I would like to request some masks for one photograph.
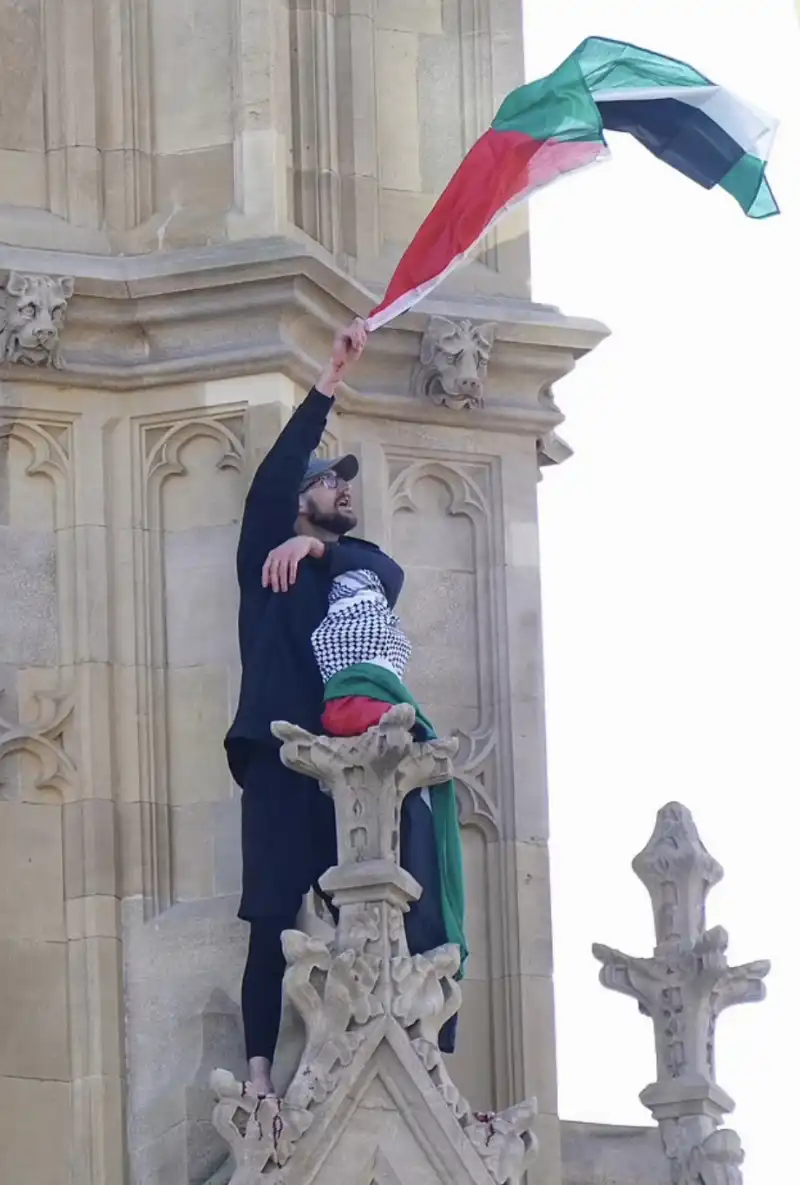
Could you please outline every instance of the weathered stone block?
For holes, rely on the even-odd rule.
[[[226,143],[212,147],[155,156],[153,161],[156,209],[167,212],[189,205],[208,210],[227,211],[234,201],[233,155],[232,146]]]
[[[71,1088],[69,1083],[0,1077],[0,1180],[9,1182],[30,1180],[39,1185],[63,1185],[66,1165],[64,1150],[69,1147],[71,1132]],[[42,1137],[43,1128],[47,1130],[47,1139]]]
[[[69,941],[68,948],[70,996],[69,1002],[70,1016],[69,1027],[72,1054],[70,1067],[74,1080],[90,1080],[97,1077],[120,1078],[124,1063],[124,1037],[122,1003],[120,989],[121,957],[119,937],[95,936]]]
[[[452,97],[461,90],[461,45],[457,36],[428,36],[419,37],[419,83],[421,187],[425,193],[438,196],[454,174],[470,145],[465,142],[464,130],[459,121],[454,121]]]
[[[414,33],[378,29],[376,33],[376,79],[378,90],[378,154],[381,185],[391,189],[418,192],[421,187],[417,93],[418,40]]]
[[[45,149],[44,132],[44,113],[42,99],[43,69],[43,11],[37,0],[15,0],[14,4],[4,4],[0,10],[0,109],[3,113],[0,148],[40,154]]]
[[[235,526],[212,527],[166,534],[164,541],[164,556],[167,626],[167,653],[170,666],[177,668],[201,665],[222,667],[236,659],[237,647],[235,626],[238,601],[235,567],[235,557],[238,534]]]
[[[214,842],[213,825],[214,817],[211,803],[205,802],[170,808],[170,831],[172,850],[172,872],[174,897],[178,901],[193,901],[214,896],[215,871],[214,866]]]
[[[231,780],[221,739],[225,735],[230,719],[228,692],[228,672],[224,669],[201,666],[188,666],[180,669],[169,669],[166,674],[166,695],[169,724],[168,745],[169,794],[171,803],[178,806],[229,799],[231,794]]]
[[[128,1031],[128,1135],[135,1185],[163,1185],[167,1182],[204,1182],[225,1157],[222,1142],[210,1147],[204,1139],[202,1126],[210,1118],[213,1100],[207,1085],[210,1069],[221,1062],[243,1071],[244,1057],[238,1001],[247,940],[247,927],[235,919],[236,897],[175,906],[152,923],[142,921],[139,903],[131,901],[123,906],[126,961],[125,993]]]
[[[550,1077],[548,1068],[556,1065],[554,993],[552,978],[547,975],[521,975],[519,981],[521,993],[521,1008],[526,1020],[525,1030],[521,1037],[524,1058],[530,1070],[537,1094],[541,1114],[557,1115],[557,1084],[554,1076]]]
[[[48,942],[58,942],[64,939],[62,839],[61,807],[57,805],[0,801],[0,936],[9,939]]]
[[[0,1014],[4,1019],[0,1027],[0,1074],[10,1078],[70,1081],[69,1035],[67,1005],[67,944],[63,942],[36,942],[0,939]]]
[[[0,526],[0,603],[4,607],[0,616],[0,652],[5,660],[20,665],[54,666],[57,662],[57,618],[55,538],[51,533],[26,531]]]
[[[492,997],[494,989],[488,981],[467,978],[463,985],[463,1001],[459,1011],[456,1052],[446,1059],[448,1069],[455,1083],[476,1109],[490,1112],[497,1104],[497,1084],[492,1071]]]
[[[1,149],[0,154],[0,202],[7,206],[45,209],[47,201],[47,181],[46,158],[42,151]]]
[[[80,800],[66,803],[63,808],[64,846],[68,856],[64,871],[64,891],[68,899],[98,895],[112,897],[116,894],[115,807],[113,801],[109,799]]]
[[[420,33],[437,34],[442,32],[442,3],[431,3],[425,0],[377,0],[376,9],[376,22],[380,29]]]
[[[153,90],[155,149],[160,154],[184,152],[232,141],[231,79],[231,8],[214,0],[190,0],[182,6],[157,5],[152,8]],[[192,79],[192,102],[186,102],[186,79]]]

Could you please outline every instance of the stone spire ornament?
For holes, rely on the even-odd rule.
[[[438,1046],[439,1031],[461,1006],[461,990],[455,978],[460,964],[460,948],[451,944],[411,957],[406,941],[403,915],[422,889],[399,864],[400,813],[404,796],[416,787],[442,784],[451,778],[455,741],[414,742],[414,708],[402,705],[392,708],[378,725],[359,738],[317,737],[285,722],[272,725],[286,766],[317,780],[334,801],[339,861],[320,881],[340,912],[331,941],[296,930],[283,932],[282,941],[286,964],[282,1018],[272,1075],[279,1099],[255,1100],[228,1071],[215,1070],[211,1081],[218,1100],[213,1123],[232,1149],[235,1169],[230,1185],[299,1185],[312,1177],[320,1185],[344,1185],[352,1180],[355,1159],[395,1156],[379,1179],[413,1183],[422,1138],[443,1185],[517,1185],[539,1150],[533,1128],[537,1104],[533,1098],[496,1116],[475,1113],[450,1078]],[[381,1120],[392,1129],[379,1139]]]
[[[716,1021],[721,1012],[732,1005],[763,1000],[770,964],[764,960],[733,967],[727,961],[728,934],[721,926],[706,930],[706,900],[711,889],[723,878],[722,866],[705,850],[689,810],[675,802],[660,809],[652,837],[642,852],[633,860],[633,869],[650,894],[655,922],[656,944],[651,958],[638,958],[596,943],[592,951],[602,965],[601,984],[636,999],[642,1012],[653,1020],[656,1048],[657,1079],[639,1096],[660,1126],[665,1153],[671,1162],[673,1185],[741,1185],[744,1154],[737,1133],[720,1127],[723,1116],[733,1110],[734,1102],[716,1083],[715,1064]]]

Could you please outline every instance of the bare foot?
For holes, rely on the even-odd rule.
[[[271,1066],[269,1060],[264,1057],[254,1057],[250,1059],[250,1080],[245,1087],[245,1093],[260,1099],[271,1095],[274,1096],[276,1092],[271,1079]]]

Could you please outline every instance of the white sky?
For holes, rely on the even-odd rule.
[[[556,389],[575,457],[542,483],[541,505],[561,1104],[562,1116],[615,1123],[648,1122],[637,1095],[654,1077],[653,1031],[632,1000],[602,990],[589,948],[594,940],[646,955],[653,944],[650,902],[629,864],[648,839],[658,806],[677,798],[691,809],[707,847],[726,868],[726,878],[710,897],[709,924],[724,924],[731,934],[731,961],[772,958],[766,1003],[731,1009],[719,1023],[718,1081],[738,1102],[732,1121],[746,1148],[745,1185],[770,1185],[798,1178],[794,1118],[800,1038],[799,750],[800,722],[800,409],[800,32],[792,0],[526,0],[528,77],[546,74],[588,34],[611,36],[682,58],[783,121],[769,174],[784,214],[766,222],[749,221],[728,196],[696,187],[623,137],[612,136],[613,160],[542,193],[532,201],[533,298],[607,322],[614,335]]]

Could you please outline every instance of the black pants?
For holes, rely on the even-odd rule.
[[[294,928],[304,895],[337,860],[333,803],[313,781],[285,768],[281,762],[277,748],[254,746],[245,771],[242,803],[243,892],[239,915],[251,924],[249,951],[242,986],[242,1007],[247,1057],[262,1056],[272,1060],[280,1021],[282,980],[285,967],[280,940],[282,930]],[[411,953],[421,953],[447,942],[441,907],[438,864],[431,811],[417,790],[406,797],[401,813],[401,864],[422,885],[423,895],[406,914],[406,933]],[[444,1052],[452,1052],[455,1040],[455,1019],[441,1032],[440,1045]]]

